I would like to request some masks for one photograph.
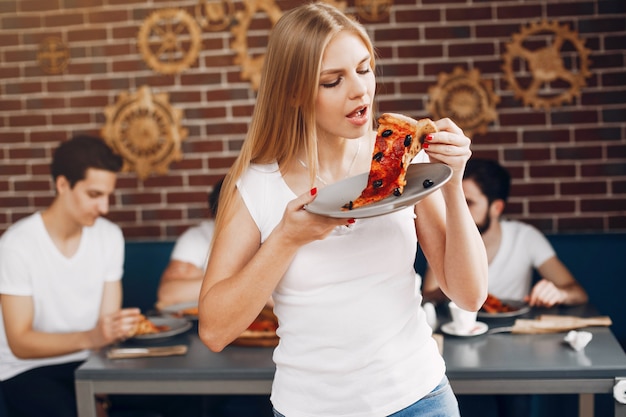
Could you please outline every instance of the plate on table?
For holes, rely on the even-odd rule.
[[[167,306],[159,308],[159,311],[164,314],[168,314],[180,318],[187,318],[193,320],[198,320],[198,301],[192,301],[188,302],[174,304]]]
[[[147,317],[155,326],[164,328],[163,330],[156,333],[140,334],[133,336],[132,339],[137,340],[148,340],[161,339],[170,337],[181,334],[187,331],[192,327],[192,323],[186,319],[182,318],[168,317]]]
[[[366,186],[369,173],[365,173],[343,180],[320,189],[316,199],[305,207],[308,212],[335,218],[365,218],[383,215],[397,211],[413,205],[444,185],[452,177],[452,169],[443,163],[416,163],[409,166],[406,177],[407,183],[401,196],[390,196],[380,201],[351,210],[343,210],[342,206],[357,198]],[[424,187],[428,179],[433,185]]]
[[[446,334],[455,336],[464,337],[471,337],[481,335],[487,332],[488,328],[488,324],[481,322],[476,322],[474,327],[468,332],[461,333],[457,331],[455,327],[453,322],[449,322],[441,325],[441,331]]]
[[[513,310],[507,311],[490,313],[485,311],[481,308],[476,315],[481,318],[507,318],[520,316],[529,312],[531,308],[526,302],[518,300],[502,299],[501,302]]]

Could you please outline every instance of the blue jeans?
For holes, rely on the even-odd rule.
[[[392,414],[388,417],[460,417],[457,401],[446,376],[445,376],[436,388],[424,397],[406,408]],[[274,409],[274,417],[286,417]]]

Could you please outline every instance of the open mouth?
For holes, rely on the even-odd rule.
[[[354,111],[347,116],[349,118],[362,118],[366,116],[367,112],[367,107],[363,107]]]

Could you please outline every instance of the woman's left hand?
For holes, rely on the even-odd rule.
[[[455,123],[447,117],[434,122],[439,130],[438,132],[430,134],[424,143],[423,147],[432,162],[441,162],[451,167],[453,171],[452,182],[461,183],[466,163],[469,159],[472,153],[470,149],[471,141]]]

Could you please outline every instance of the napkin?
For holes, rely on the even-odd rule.
[[[556,333],[579,329],[580,328],[594,326],[609,326],[613,323],[608,316],[600,316],[587,318],[583,318],[572,316],[548,315],[542,315],[535,319],[516,319],[511,333],[518,334],[531,334]]]
[[[185,345],[172,345],[174,346],[154,347],[122,348],[112,348],[107,351],[107,358],[112,359],[143,358],[144,357],[158,357],[179,355],[183,355],[187,353],[188,347]]]
[[[568,343],[574,350],[579,351],[585,348],[587,344],[591,341],[593,335],[589,332],[583,331],[570,330],[564,339],[564,341]]]

